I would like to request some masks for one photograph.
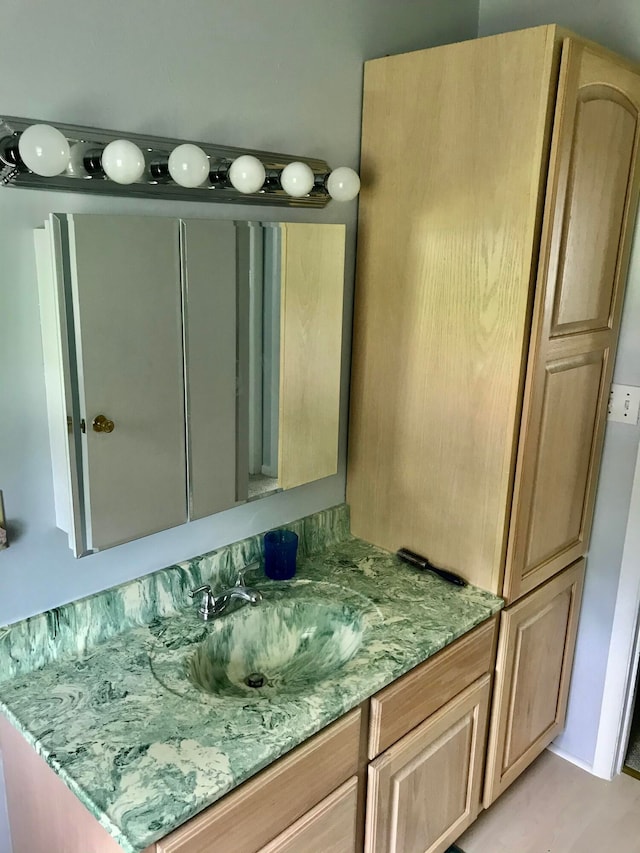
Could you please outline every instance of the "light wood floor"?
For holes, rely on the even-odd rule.
[[[640,691],[638,691],[638,699],[635,703],[634,713],[633,713],[628,745],[625,760],[625,765],[633,771],[640,774]]]
[[[553,754],[546,751],[475,823],[457,842],[464,853],[640,853],[640,781],[623,774],[608,782],[597,778]]]

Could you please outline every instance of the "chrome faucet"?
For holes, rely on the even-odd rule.
[[[206,584],[190,591],[189,596],[193,598],[202,593],[202,601],[198,613],[205,621],[222,615],[226,612],[231,601],[236,600],[247,602],[254,607],[263,599],[261,592],[245,585],[244,573],[259,564],[253,564],[242,571],[239,575],[234,586],[215,595],[213,594],[210,586]]]

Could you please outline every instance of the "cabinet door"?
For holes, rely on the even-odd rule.
[[[186,522],[185,427],[178,224],[176,220],[147,217],[73,215],[69,219],[69,262],[73,299],[80,416],[87,426],[81,435],[87,548],[99,550]],[[99,414],[114,422],[113,432],[95,432],[92,422]]]
[[[578,562],[516,604],[501,613],[501,628],[497,660],[485,783],[484,804],[487,808],[543,750],[561,730],[564,724],[584,574],[584,559]]]
[[[533,321],[515,485],[512,519],[507,554],[504,597],[515,600],[587,552],[606,417],[640,177],[638,163],[640,76],[621,60],[595,47],[567,39],[564,44]]]
[[[473,822],[479,810],[487,717],[491,678],[486,674],[369,765],[366,841],[366,853],[441,853]]]
[[[271,842],[259,851],[262,853],[355,853],[356,837],[357,791],[357,777],[353,777]]]
[[[236,502],[236,435],[237,431],[236,382],[237,315],[236,308],[236,236],[234,223],[208,220],[188,220],[181,223],[182,268],[187,416],[189,519],[201,518],[234,506]]]
[[[279,412],[279,485],[283,490],[335,474],[337,470],[338,454],[345,237],[345,225],[324,225],[320,228],[309,224],[287,223],[282,225],[280,365]]]

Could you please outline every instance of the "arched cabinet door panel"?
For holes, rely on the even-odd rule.
[[[510,602],[520,597],[587,552],[622,304],[640,182],[639,153],[640,76],[629,65],[600,48],[568,38],[564,41],[541,245],[510,532],[507,555],[504,594]]]

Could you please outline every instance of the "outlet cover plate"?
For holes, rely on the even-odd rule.
[[[612,384],[610,394],[608,408],[608,420],[635,425],[637,426],[640,409],[640,387],[616,384]]]

